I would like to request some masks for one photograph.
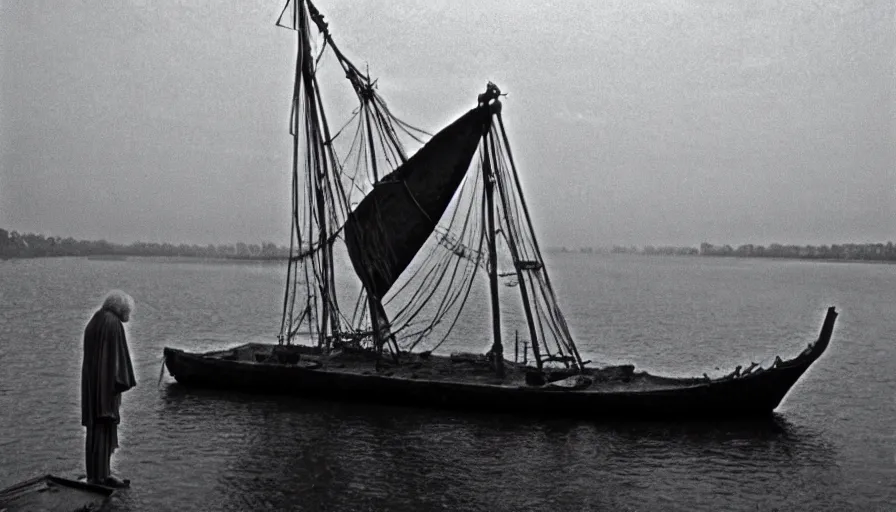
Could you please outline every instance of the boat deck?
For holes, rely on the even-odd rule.
[[[319,368],[330,373],[340,373],[364,375],[379,375],[383,377],[461,384],[486,385],[498,387],[536,387],[527,383],[526,372],[535,369],[523,364],[505,360],[505,379],[496,378],[492,363],[482,354],[456,353],[449,356],[432,354],[402,353],[399,365],[386,355],[382,358],[378,370],[376,361],[371,354],[363,352],[334,352],[327,356],[319,354],[316,348],[304,346],[285,346],[250,343],[222,351],[209,353],[206,357],[264,365],[295,365],[315,369]],[[632,365],[623,365],[587,370],[587,381],[563,375],[562,368],[554,368],[556,381],[538,387],[549,389],[553,387],[585,389],[590,392],[651,391],[704,383],[705,379],[670,378],[651,375],[646,372],[635,372]]]

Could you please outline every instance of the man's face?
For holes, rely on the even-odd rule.
[[[124,311],[121,318],[121,321],[125,323],[129,321],[130,312],[128,311]]]

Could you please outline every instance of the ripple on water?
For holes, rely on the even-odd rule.
[[[842,312],[830,351],[794,389],[775,421],[752,423],[690,423],[584,422],[452,413],[184,390],[167,378],[157,387],[163,345],[207,350],[249,341],[272,340],[278,327],[283,274],[278,266],[179,264],[144,261],[107,262],[67,259],[0,263],[0,487],[43,472],[82,473],[83,430],[79,426],[80,332],[106,289],[122,287],[137,298],[137,311],[128,329],[139,385],[124,398],[121,448],[112,465],[136,484],[114,501],[114,510],[491,510],[851,510],[896,509],[894,444],[896,364],[891,341],[896,322],[886,304],[896,304],[896,266],[786,264],[779,262],[552,255],[552,276],[583,353],[677,375],[720,366],[727,368],[774,354],[793,355],[815,336],[826,306],[834,303]],[[482,346],[460,344],[449,349],[480,350]]]

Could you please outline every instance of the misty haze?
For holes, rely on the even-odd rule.
[[[0,0],[0,474],[0,510],[272,510],[647,510],[895,510],[896,314],[896,3],[880,0],[736,2],[732,0],[563,1],[133,0],[98,2]]]
[[[721,243],[733,244],[887,242],[896,230],[896,126],[893,7],[889,1],[827,3],[661,1],[632,5],[626,2],[504,3],[398,2],[387,7],[371,2],[332,2],[324,8],[335,36],[379,81],[379,91],[403,120],[431,132],[468,106],[489,79],[510,94],[505,102],[514,148],[545,246],[590,246]],[[294,48],[288,30],[272,30],[271,3],[204,4],[144,1],[114,3],[3,2],[0,20],[2,67],[0,146],[0,228],[82,239],[209,244],[238,242],[288,244],[290,142],[288,118],[290,71],[284,68]],[[324,97],[347,114],[352,99],[342,91]]]

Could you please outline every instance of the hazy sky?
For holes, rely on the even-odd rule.
[[[543,245],[677,244],[771,242],[817,243],[896,240],[896,8],[892,1],[697,0],[429,1],[317,0],[341,49],[379,79],[381,94],[400,118],[431,132],[472,106],[489,79],[508,92],[503,112]],[[283,0],[242,0],[238,2],[130,0],[115,1],[0,0],[0,227],[76,238],[201,243],[288,241],[290,137],[287,131],[295,34],[273,26]],[[349,88],[337,74],[324,92],[336,107]],[[329,113],[336,128],[347,118],[347,108]]]

